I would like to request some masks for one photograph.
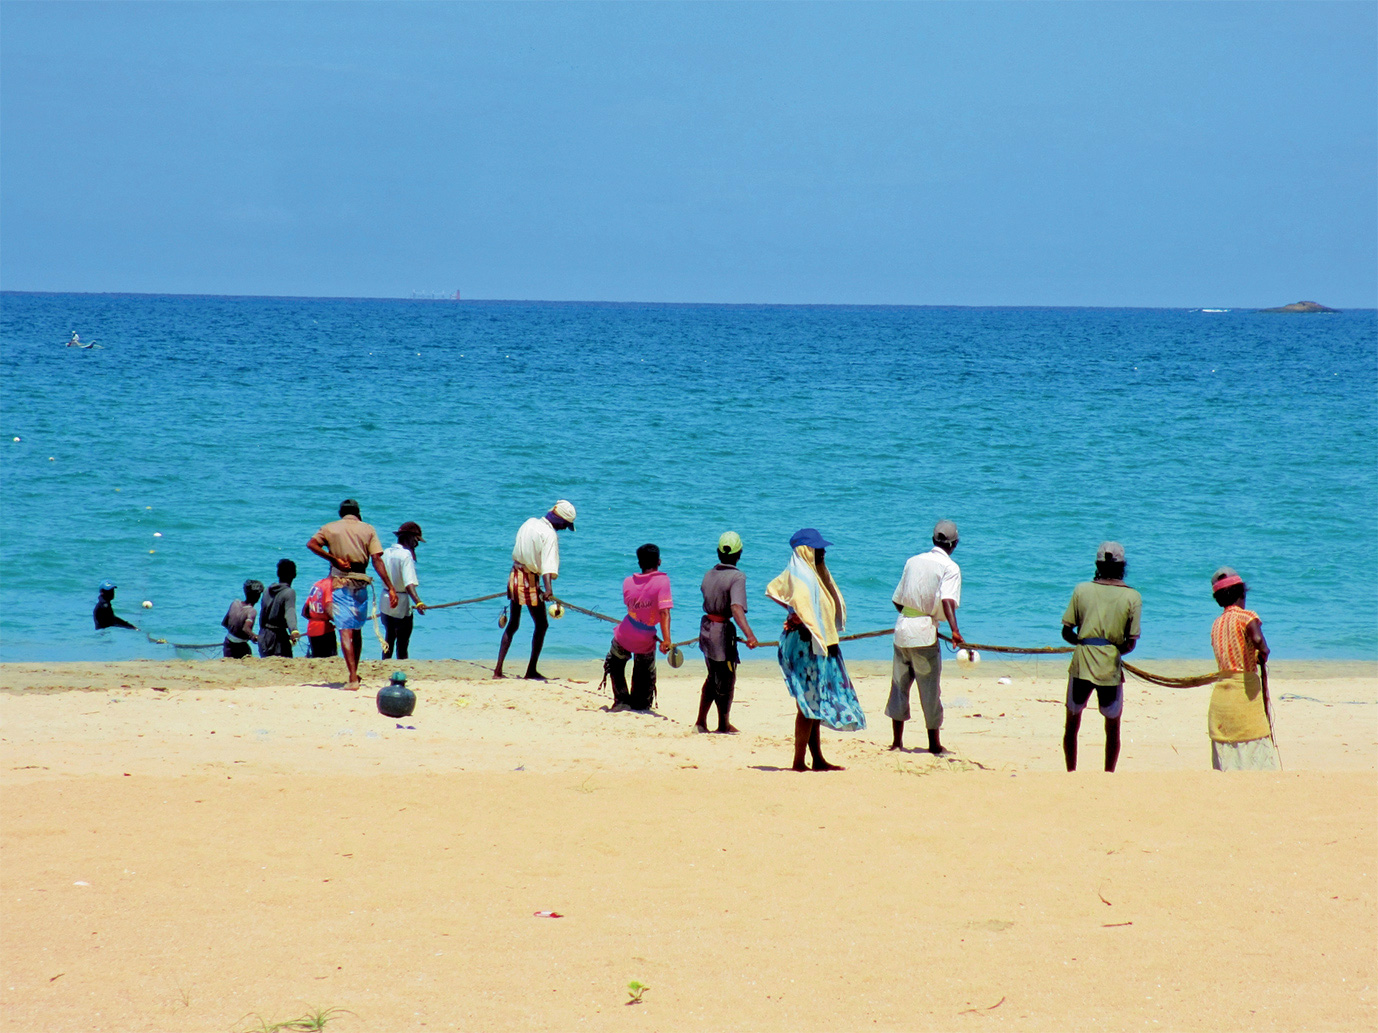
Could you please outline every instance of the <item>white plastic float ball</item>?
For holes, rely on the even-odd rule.
[[[145,609],[153,609],[153,603],[148,600],[142,601],[142,607]]]
[[[162,534],[159,532],[153,532],[153,537],[157,538],[161,538]]]
[[[557,602],[551,602],[547,608],[548,613],[551,618],[558,619],[562,618],[564,614],[564,608]]]
[[[13,437],[13,442],[17,443],[21,442],[21,438],[17,436]]]
[[[974,664],[980,662],[980,655],[978,651],[970,649],[960,649],[957,654],[957,661],[960,663],[970,663]]]

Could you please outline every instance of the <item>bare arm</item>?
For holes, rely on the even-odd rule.
[[[1246,628],[1246,636],[1257,652],[1259,666],[1266,666],[1270,651],[1261,629],[1261,624],[1260,620],[1254,620]]]
[[[553,583],[555,575],[549,574],[543,574],[542,577],[544,588],[542,599],[550,599],[554,597],[553,587]]]
[[[748,648],[753,649],[757,647],[758,641],[747,621],[744,607],[739,604],[732,604],[732,610],[733,618],[744,633]]]
[[[331,554],[328,550],[324,548],[325,540],[319,535],[315,535],[307,543],[308,550],[327,561],[333,568],[337,567],[347,572],[351,569],[348,562]]]
[[[959,646],[963,644],[964,640],[958,628],[956,618],[956,606],[952,600],[948,599],[942,599],[942,606],[946,620],[951,629],[953,644]]]
[[[661,636],[660,649],[662,653],[668,654],[672,648],[671,629],[671,611],[667,609],[660,611],[660,618]]]
[[[1078,636],[1074,625],[1063,624],[1061,628],[1061,636],[1064,641],[1072,645],[1079,644]]]

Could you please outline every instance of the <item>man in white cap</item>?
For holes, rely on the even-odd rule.
[[[945,619],[951,628],[953,644],[960,646],[964,641],[957,627],[956,611],[960,604],[961,584],[960,567],[950,558],[959,541],[958,529],[951,520],[940,520],[934,527],[931,550],[909,558],[891,600],[899,613],[894,630],[891,689],[885,712],[892,719],[893,735],[891,750],[903,750],[903,726],[910,718],[910,688],[917,683],[928,736],[929,751],[936,755],[947,753],[940,741],[943,712],[940,689],[941,656],[937,633],[937,623]]]
[[[1119,542],[1103,542],[1097,551],[1095,580],[1078,584],[1062,619],[1062,639],[1075,646],[1069,669],[1063,748],[1067,771],[1077,770],[1077,739],[1082,713],[1094,691],[1106,727],[1105,771],[1114,772],[1120,749],[1120,726],[1123,704],[1123,673],[1121,657],[1135,649],[1140,632],[1142,596],[1124,582],[1126,563],[1124,548]]]
[[[538,672],[537,665],[548,626],[548,619],[544,603],[553,596],[553,581],[559,574],[558,530],[575,530],[576,509],[569,501],[561,499],[544,516],[527,519],[518,530],[512,554],[513,561],[507,589],[510,606],[510,616],[502,638],[493,677],[502,679],[504,661],[520,622],[522,606],[530,611],[534,625],[531,654],[525,675],[526,679],[542,681],[546,679]]]

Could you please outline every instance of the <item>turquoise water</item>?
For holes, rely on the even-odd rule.
[[[756,629],[774,638],[781,612],[761,595],[798,526],[816,526],[836,544],[828,556],[858,632],[892,624],[889,596],[907,556],[925,547],[935,519],[953,518],[962,529],[963,633],[977,642],[1052,645],[1072,586],[1090,575],[1098,542],[1121,540],[1144,601],[1144,657],[1209,657],[1209,573],[1223,563],[1240,569],[1278,657],[1378,657],[1378,324],[1374,311],[1305,317],[1191,311],[625,305],[4,294],[0,322],[0,659],[168,658],[172,651],[126,631],[93,632],[90,613],[101,578],[118,582],[117,612],[174,642],[218,642],[224,609],[247,576],[270,582],[279,556],[297,560],[299,595],[324,569],[303,545],[349,495],[383,534],[414,518],[428,537],[418,554],[423,599],[437,603],[501,590],[516,526],[563,496],[579,507],[578,531],[562,535],[562,596],[614,614],[638,544],[657,541],[680,602],[675,638],[691,638],[697,625],[698,583],[723,529],[741,533]],[[418,617],[413,656],[483,658],[497,653],[497,602]],[[607,626],[573,613],[551,627],[549,655],[592,658],[606,651]],[[849,657],[887,657],[885,639],[851,644]],[[105,346],[89,352],[61,347],[73,329]]]

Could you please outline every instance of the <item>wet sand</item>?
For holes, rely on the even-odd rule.
[[[845,773],[788,772],[793,707],[770,660],[744,664],[733,715],[741,736],[697,735],[692,726],[703,669],[692,652],[678,673],[662,664],[657,714],[609,713],[598,662],[549,663],[550,684],[490,680],[483,665],[458,661],[365,663],[366,692],[344,693],[341,661],[0,665],[4,787],[0,864],[0,1030],[241,1030],[334,1006],[330,1030],[817,1029],[1374,1029],[1378,1011],[1378,664],[1275,664],[1272,682],[1284,773],[1221,775],[1210,771],[1204,716],[1210,692],[1128,684],[1120,771],[1098,773],[1102,734],[1094,713],[1082,723],[1082,772],[1060,770],[1064,664],[1047,660],[945,668],[947,758],[888,751],[888,664],[852,665],[870,729],[824,735],[825,750]],[[378,715],[372,695],[395,665],[407,670],[421,702],[401,723]],[[1209,663],[1143,663],[1163,673],[1196,673]],[[630,980],[648,984],[641,1005],[624,1005]]]

